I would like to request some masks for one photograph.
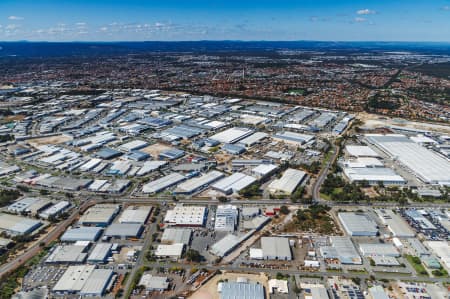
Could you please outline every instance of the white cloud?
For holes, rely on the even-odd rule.
[[[24,18],[19,16],[17,16],[11,15],[13,16],[9,16],[8,19],[10,20],[17,21],[24,20]]]
[[[84,22],[78,22],[74,25],[79,26],[85,26],[88,24]]]
[[[372,10],[365,8],[367,9],[362,9],[357,11],[356,13],[359,15],[367,15],[376,14],[376,11]]]
[[[8,24],[5,28],[8,30],[14,30],[19,28],[21,26],[19,26],[15,24]]]
[[[367,21],[366,20],[366,19],[361,17],[358,17],[354,18],[354,21],[359,23]]]
[[[450,11],[450,6],[444,6],[443,5],[442,10],[449,11]]]

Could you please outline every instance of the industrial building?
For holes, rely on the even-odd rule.
[[[231,144],[235,143],[244,138],[250,136],[254,131],[251,129],[238,127],[234,127],[225,130],[214,135],[209,138],[217,141],[221,143],[227,143]]]
[[[439,258],[442,264],[444,264],[447,269],[450,269],[450,246],[448,241],[427,241],[426,240],[425,245],[433,251],[435,255]]]
[[[143,193],[148,193],[152,194],[160,192],[168,188],[178,184],[186,179],[186,177],[178,173],[174,173],[176,172],[170,174],[156,180],[150,182],[144,185],[142,189]]]
[[[346,145],[345,148],[345,150],[349,156],[356,157],[370,157],[377,158],[380,156],[375,151],[368,146],[352,145]]]
[[[13,215],[2,213],[0,215],[0,232],[5,232],[7,235],[14,236],[24,235],[32,233],[44,224],[40,221],[31,219],[20,216]]]
[[[268,187],[269,192],[273,194],[291,195],[295,190],[299,184],[301,184],[306,176],[305,172],[300,170],[289,168],[283,173],[282,177],[271,182]]]
[[[389,209],[381,209],[376,211],[383,224],[385,224],[391,232],[394,237],[403,238],[411,238],[415,237],[415,233],[406,221],[400,216]]]
[[[288,238],[278,237],[261,237],[261,247],[263,254],[263,258],[267,260],[292,260],[292,255],[290,246]]]
[[[62,213],[67,210],[70,206],[70,203],[67,201],[61,201],[46,209],[40,213],[39,212],[39,217],[43,218],[44,219],[49,219],[49,217],[54,217]]]
[[[217,231],[234,232],[237,226],[238,222],[238,218],[239,212],[237,207],[232,205],[220,205],[217,207],[216,214],[214,228]]]
[[[401,163],[408,168],[422,181],[429,184],[450,185],[450,161],[436,153],[416,143],[404,135],[396,134],[381,135],[379,134],[366,134],[366,140],[374,145],[393,159]]]
[[[264,287],[260,284],[254,283],[250,283],[246,281],[241,281],[237,282],[220,282],[218,285],[218,290],[221,299],[265,299]]]
[[[161,292],[166,290],[168,289],[170,284],[168,279],[167,277],[163,277],[155,276],[149,273],[144,273],[141,278],[138,284],[138,285],[143,286],[144,286],[146,291],[157,291]]]
[[[400,254],[396,248],[395,247],[395,246],[390,243],[359,243],[359,248],[363,256],[367,257],[374,256],[381,256],[398,257],[401,255]]]
[[[320,246],[320,253],[324,259],[337,259],[342,264],[358,264],[358,265],[362,264],[362,260],[354,245],[349,237],[331,236],[333,237],[329,237],[330,242],[330,246]]]
[[[78,294],[82,296],[102,296],[106,292],[107,288],[110,283],[113,276],[112,270],[106,269],[96,269],[94,265],[82,265],[80,266],[69,266],[65,272],[52,289],[53,292],[59,294]]]
[[[392,168],[378,167],[344,167],[343,172],[344,176],[351,182],[355,182],[360,183],[364,181],[371,185],[376,185],[381,182],[385,185],[402,185],[406,184],[406,180],[395,172]]]
[[[90,241],[93,242],[97,240],[100,236],[103,230],[102,228],[98,227],[80,227],[76,228],[70,228],[61,236],[60,241],[64,242]]]
[[[97,243],[89,255],[87,261],[90,263],[105,263],[110,255],[111,255],[111,252],[112,244],[106,243]]]
[[[311,141],[314,140],[315,136],[313,135],[302,134],[288,131],[283,131],[285,132],[278,132],[271,137],[275,140],[298,146],[302,145]]]
[[[225,175],[221,172],[213,170],[205,174],[200,176],[189,179],[182,183],[178,185],[174,192],[176,194],[181,194],[190,195],[194,193],[198,192],[202,190],[211,184],[224,177]]]
[[[133,141],[123,144],[120,146],[119,147],[120,150],[122,150],[126,152],[130,152],[138,150],[143,148],[147,146],[148,144],[147,142],[139,140],[133,140]]]
[[[260,179],[267,177],[274,173],[278,168],[278,166],[273,164],[261,164],[251,170],[251,174]]]
[[[53,248],[45,262],[48,263],[72,264],[79,264],[84,263],[87,257],[87,248],[86,244],[79,244],[77,245],[60,245]]]
[[[261,132],[256,132],[245,138],[240,140],[239,143],[247,147],[250,147],[261,142],[263,140],[269,136],[267,133]]]
[[[371,217],[364,213],[346,212],[342,212],[337,215],[340,221],[347,234],[351,236],[377,236],[378,232],[378,228],[374,220],[370,218]]]
[[[51,205],[51,202],[48,200],[35,197],[25,197],[11,204],[7,207],[8,212],[19,214],[31,212],[33,214],[40,212],[47,207]]]
[[[181,258],[182,255],[184,251],[185,245],[182,243],[176,243],[172,244],[159,244],[155,252],[155,256],[159,258],[169,258],[176,259]]]
[[[113,223],[107,228],[105,232],[105,236],[124,239],[127,238],[139,238],[141,235],[143,231],[143,227],[141,224],[127,223]]]
[[[304,290],[305,295],[305,299],[329,299],[329,296],[327,290],[325,286],[321,284],[317,284],[301,283],[300,286],[301,289]]]
[[[205,224],[207,213],[207,208],[199,206],[192,206],[176,205],[173,210],[168,210],[165,215],[164,222],[170,225],[179,226],[202,226]]]
[[[94,226],[105,227],[109,225],[113,220],[120,210],[120,206],[116,204],[98,204],[91,207],[80,217],[79,223],[85,226]]]
[[[254,183],[257,180],[253,177],[240,172],[236,172],[232,174],[232,175],[222,179],[212,185],[212,188],[221,192],[225,194],[231,194],[235,192],[238,192],[248,186]]]
[[[192,232],[192,230],[188,228],[166,228],[163,233],[161,239],[161,243],[166,244],[170,244],[181,243],[186,245],[186,246],[190,244],[191,240]]]
[[[125,209],[122,213],[119,218],[119,223],[143,224],[145,224],[152,210],[152,206],[130,206]]]

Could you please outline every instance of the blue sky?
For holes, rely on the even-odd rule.
[[[346,41],[441,41],[450,42],[450,0],[375,0],[371,1],[353,0],[211,0],[207,1],[199,0],[108,0],[0,0],[0,41],[21,40],[52,41],[112,41],[177,40],[315,40]]]

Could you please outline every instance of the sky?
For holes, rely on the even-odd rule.
[[[290,40],[347,41],[423,41],[450,42],[450,0],[258,0],[120,0],[0,0],[0,41],[15,41],[19,40],[40,41],[175,41],[198,40],[269,40],[273,41]]]

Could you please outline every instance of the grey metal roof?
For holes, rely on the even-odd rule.
[[[221,293],[220,298],[223,299],[265,299],[264,289],[261,284],[253,283],[226,282],[221,283]]]

